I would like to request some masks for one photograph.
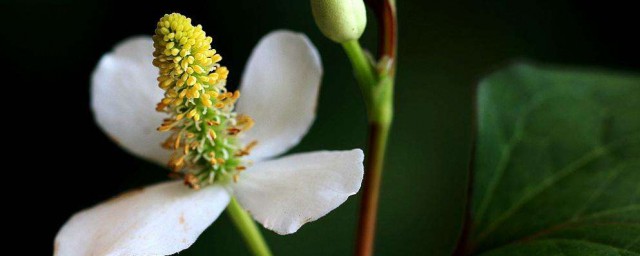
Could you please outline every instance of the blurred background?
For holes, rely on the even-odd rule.
[[[0,2],[2,31],[3,57],[9,64],[7,76],[20,79],[18,84],[5,82],[4,86],[18,90],[24,99],[33,110],[13,109],[56,119],[52,124],[27,123],[26,128],[38,132],[31,149],[41,156],[35,164],[36,179],[29,179],[29,188],[36,190],[38,195],[19,200],[15,207],[37,207],[37,219],[29,219],[26,237],[36,243],[29,250],[51,255],[55,233],[73,213],[97,203],[128,189],[164,180],[167,174],[166,170],[129,155],[109,140],[94,123],[89,104],[89,83],[91,73],[99,58],[121,40],[134,35],[153,33],[157,21],[164,13],[179,12],[190,17],[214,37],[214,46],[224,57],[223,63],[231,69],[230,87],[236,86],[252,47],[268,31],[283,28],[306,33],[320,51],[325,69],[316,122],[308,135],[292,152],[320,149],[365,148],[366,130],[365,111],[347,59],[339,46],[324,38],[315,26],[307,1],[255,1],[245,0],[223,1],[174,1],[167,3],[139,4],[121,0],[69,1],[52,2],[4,1]],[[449,255],[456,242],[462,217],[467,169],[473,138],[473,92],[477,79],[511,61],[521,59],[569,65],[604,67],[625,70],[640,70],[638,22],[636,9],[617,2],[505,0],[481,1],[445,1],[397,0],[399,27],[399,57],[396,92],[396,113],[383,183],[376,250],[378,255]],[[262,230],[276,255],[348,255],[352,254],[359,197],[355,196],[324,218],[306,225],[294,235],[280,236],[267,230]],[[179,255],[250,255],[227,215],[223,214],[200,238],[194,246]],[[376,52],[376,22],[370,14],[369,25],[362,40],[363,45]],[[16,175],[12,182],[22,185],[26,180]],[[42,202],[56,207],[43,209]]]

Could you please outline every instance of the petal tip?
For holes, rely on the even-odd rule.
[[[291,42],[300,41],[304,43],[311,56],[313,61],[314,67],[322,77],[323,70],[321,58],[318,50],[307,35],[305,33],[284,29],[277,29],[270,32],[266,35],[261,38],[257,45],[260,45],[270,41],[287,41]]]
[[[256,140],[261,143],[252,153],[252,158],[256,160],[267,159],[282,154],[300,142],[302,138],[310,129],[316,116],[316,107],[322,76],[322,67],[319,53],[306,35],[288,30],[274,30],[260,39],[250,56],[242,76],[240,88],[243,94],[236,107],[237,112],[251,116],[257,124],[254,128],[248,131],[245,138],[247,142]],[[267,111],[264,106],[270,106]]]
[[[61,228],[54,241],[54,255],[170,255],[181,251],[191,246],[202,232],[218,217],[228,203],[230,197],[224,188],[217,186],[212,186],[195,193],[184,186],[181,181],[170,181],[147,187],[143,190],[137,190],[125,193],[110,200],[74,214]]]
[[[356,155],[359,162],[363,162],[364,160],[364,156],[365,158],[364,152],[359,148],[355,148],[357,149],[353,149],[350,151]]]

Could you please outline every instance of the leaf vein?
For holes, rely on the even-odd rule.
[[[478,235],[478,242],[482,241],[485,238],[523,206],[528,202],[557,183],[557,182],[575,172],[586,165],[599,158],[605,155],[614,148],[629,144],[629,140],[619,140],[604,146],[599,146],[588,152],[581,157],[562,168],[553,175],[545,179],[543,182],[526,194],[510,208],[501,215],[494,221],[488,225],[486,229]]]

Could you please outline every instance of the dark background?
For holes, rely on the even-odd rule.
[[[153,33],[156,21],[164,14],[178,11],[190,17],[214,37],[214,46],[224,57],[223,63],[231,69],[230,86],[236,85],[251,49],[261,36],[274,29],[285,28],[306,33],[319,49],[325,69],[317,120],[309,134],[293,152],[321,149],[346,149],[365,146],[366,126],[365,112],[347,60],[339,46],[324,38],[315,27],[307,1],[219,1],[211,0],[145,4],[122,1],[1,2],[2,59],[8,67],[4,69],[3,97],[19,100],[19,105],[5,103],[6,146],[11,152],[4,160],[12,163],[26,155],[32,161],[18,162],[19,168],[5,168],[5,195],[13,210],[36,215],[23,220],[16,240],[29,241],[30,246],[21,249],[50,255],[56,232],[72,214],[129,188],[163,180],[167,175],[163,169],[130,156],[109,140],[94,123],[88,97],[90,75],[99,58],[121,40],[132,35]],[[382,191],[377,248],[378,255],[448,255],[455,243],[463,210],[466,175],[473,135],[473,88],[480,77],[513,60],[525,59],[548,63],[639,70],[638,9],[614,2],[506,0],[484,1],[422,1],[397,0],[400,39],[395,119]],[[352,252],[358,199],[357,196],[319,221],[305,225],[298,233],[282,237],[264,229],[266,237],[276,255],[348,255]],[[184,255],[249,255],[240,237],[224,213]],[[375,50],[375,22],[372,18],[362,40],[364,46]]]

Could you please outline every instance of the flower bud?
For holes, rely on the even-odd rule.
[[[338,43],[342,43],[347,41],[359,39],[363,32],[366,26],[366,12],[363,0],[310,0],[313,15],[317,25],[321,31],[325,36]]]

